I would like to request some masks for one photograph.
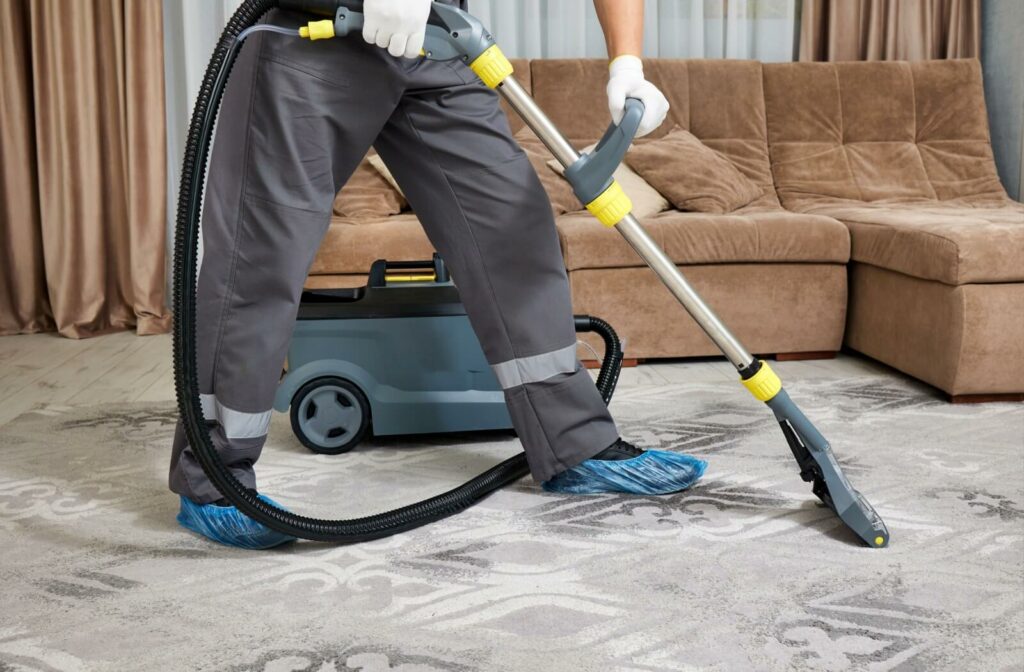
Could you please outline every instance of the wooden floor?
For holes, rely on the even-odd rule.
[[[45,405],[74,406],[149,401],[172,401],[174,397],[170,335],[139,337],[129,333],[121,333],[77,341],[50,334],[0,337],[0,426],[33,408]],[[734,369],[723,358],[693,361],[659,362],[623,369],[620,385],[654,385],[695,381],[736,380]],[[772,365],[785,378],[806,378],[896,375],[891,369],[857,356],[842,355],[830,360],[778,362]]]
[[[40,405],[64,405],[69,406],[140,401],[174,400],[170,336],[139,337],[129,333],[119,333],[85,340],[72,340],[52,334],[43,334],[0,337],[0,425],[29,410]]]

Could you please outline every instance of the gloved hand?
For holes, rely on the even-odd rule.
[[[417,58],[424,44],[426,27],[431,7],[431,0],[365,0],[363,8],[364,18],[363,38],[366,42],[387,49],[392,56],[398,57]]]
[[[610,66],[610,77],[607,87],[609,107],[613,121],[618,124],[624,115],[626,98],[639,98],[645,105],[645,113],[639,127],[636,137],[642,137],[657,129],[664,121],[670,108],[669,102],[657,87],[645,79],[642,62],[637,56],[623,55],[614,59]]]

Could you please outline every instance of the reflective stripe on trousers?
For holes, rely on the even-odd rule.
[[[531,383],[535,383],[550,379],[561,374],[567,374],[575,372],[578,366],[576,355],[576,344],[555,351],[527,357],[520,357],[491,366],[502,388],[506,389]]]
[[[203,415],[207,421],[214,421],[222,427],[226,439],[242,439],[263,437],[268,434],[272,414],[272,410],[259,413],[247,413],[232,409],[219,402],[213,394],[202,394],[201,399]]]

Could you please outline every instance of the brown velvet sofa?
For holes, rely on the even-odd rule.
[[[646,62],[648,76],[664,90],[672,105],[671,118],[651,139],[679,125],[728,158],[764,191],[758,199],[733,213],[716,215],[668,210],[642,222],[749,349],[758,353],[835,352],[845,344],[956,395],[1024,393],[1024,207],[1009,200],[998,181],[989,144],[979,65],[975,60],[919,63],[771,64],[744,61],[655,60]],[[719,354],[621,238],[583,213],[569,213],[556,219],[576,312],[595,314],[611,322],[626,340],[628,358],[657,358]],[[334,220],[311,272],[310,287],[353,285],[362,282],[374,258],[426,258],[433,251],[414,215],[406,213],[376,220]],[[606,62],[594,60],[538,60],[516,63],[517,76],[569,138],[582,147],[598,139],[608,123],[604,95]],[[522,124],[510,114],[513,131]]]
[[[954,397],[1024,392],[1024,206],[1008,199],[996,173],[991,149],[980,67],[975,60],[912,63],[857,63],[764,65],[764,74],[769,141],[776,189],[787,210],[831,216],[846,224],[851,233],[850,303],[845,342],[850,347],[941,388]]]

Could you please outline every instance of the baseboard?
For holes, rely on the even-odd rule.
[[[601,361],[590,359],[580,361],[586,369],[599,369],[601,365]],[[632,368],[638,366],[640,360],[633,358],[622,360],[622,368]]]
[[[947,395],[949,402],[953,404],[969,404],[999,402],[1024,402],[1024,393],[997,393],[993,394],[975,394],[953,395]]]
[[[773,356],[776,361],[795,361],[818,360],[835,359],[838,353],[835,351],[810,351],[808,352],[778,353]]]

